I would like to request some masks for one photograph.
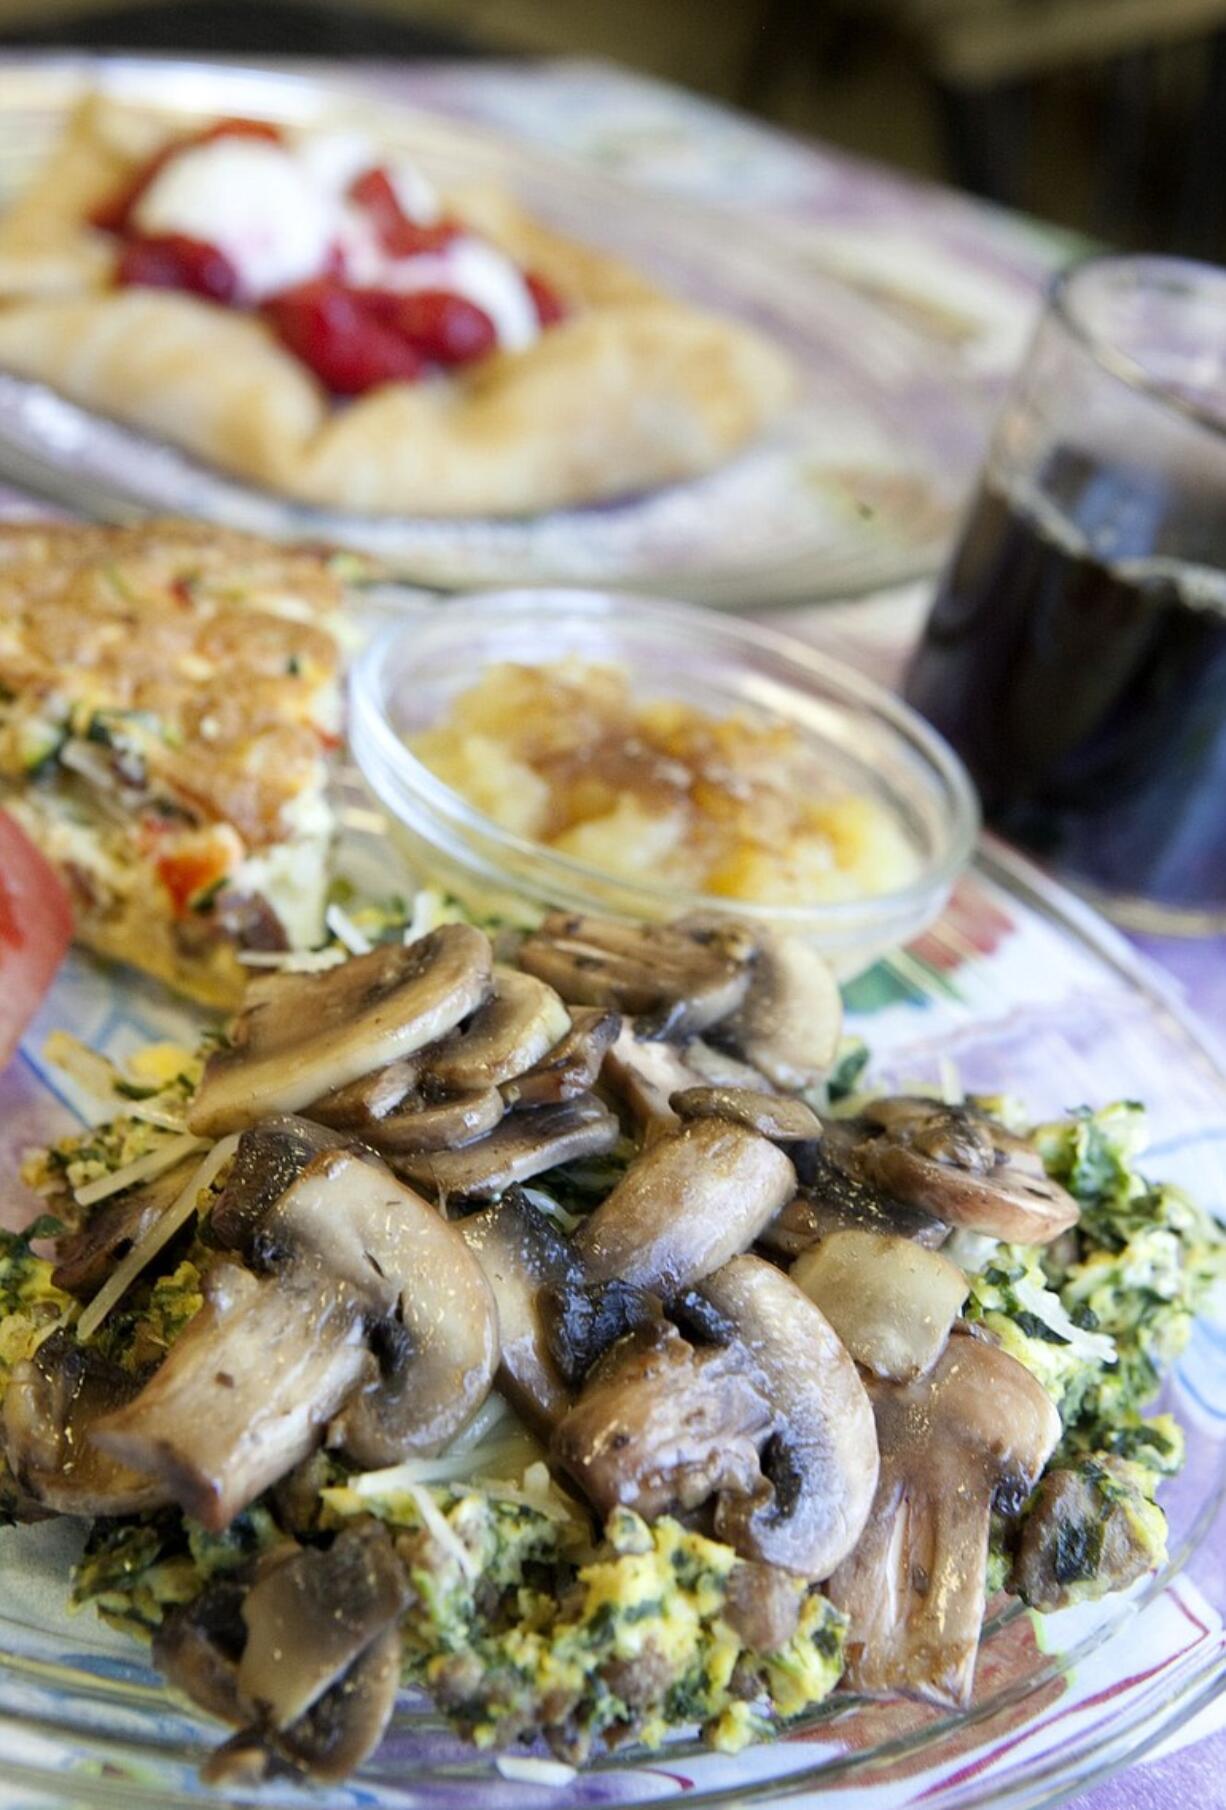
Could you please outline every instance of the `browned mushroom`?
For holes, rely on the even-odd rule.
[[[86,1301],[103,1285],[113,1268],[152,1227],[185,1187],[199,1161],[198,1153],[154,1180],[110,1198],[93,1210],[75,1232],[56,1241],[56,1267],[51,1278],[56,1286]]]
[[[1026,1507],[1008,1587],[1031,1607],[1045,1613],[1124,1589],[1162,1563],[1165,1553],[1163,1516],[1144,1489],[1146,1474],[1127,1460],[1108,1453],[1095,1453],[1068,1467],[1049,1469]]]
[[[364,1133],[394,1110],[416,1088],[420,1064],[416,1057],[405,1057],[379,1068],[325,1094],[304,1109],[304,1116],[339,1130]]]
[[[685,1126],[650,1146],[631,1166],[621,1181],[577,1231],[574,1242],[593,1280],[619,1279],[670,1297],[705,1276],[750,1245],[796,1190],[795,1171],[786,1156],[773,1144],[753,1132],[717,1119],[704,1119]]]
[[[233,1026],[230,1044],[211,1055],[187,1115],[190,1129],[205,1136],[251,1126],[270,1113],[299,1111],[314,1100],[435,1043],[481,1005],[492,988],[492,958],[488,938],[470,926],[450,923],[411,944],[387,944],[319,973],[266,977],[250,984],[244,1009]]]
[[[620,1504],[649,1517],[691,1510],[724,1491],[746,1496],[761,1480],[757,1451],[772,1425],[772,1411],[740,1349],[713,1347],[696,1351],[669,1322],[659,1319],[641,1326],[617,1341],[591,1370],[578,1401],[557,1427],[551,1445],[552,1458],[571,1475],[603,1516]]]
[[[716,1533],[743,1554],[817,1580],[828,1577],[856,1547],[872,1507],[878,1471],[878,1451],[871,1404],[854,1364],[821,1312],[788,1277],[758,1257],[737,1257],[700,1284],[700,1291],[732,1325],[762,1383],[773,1417],[772,1435],[761,1455],[762,1481],[749,1496],[721,1496],[715,1519]]]
[[[615,1146],[621,1134],[617,1119],[590,1094],[556,1105],[508,1113],[489,1134],[459,1148],[394,1158],[396,1170],[443,1199],[492,1199],[508,1188],[568,1161],[607,1152]]]
[[[675,1130],[680,1121],[670,1102],[676,1091],[699,1084],[702,1078],[689,1067],[685,1053],[672,1042],[639,1036],[637,1019],[625,1017],[620,1030],[605,1059],[601,1084],[626,1108],[645,1145],[649,1145],[661,1135]]]
[[[802,1100],[794,1096],[762,1093],[748,1088],[704,1084],[685,1087],[672,1095],[669,1104],[681,1120],[716,1118],[741,1125],[777,1143],[814,1142],[822,1137],[822,1125],[816,1113]]]
[[[533,1067],[502,1085],[501,1093],[508,1106],[529,1107],[561,1103],[590,1090],[600,1075],[605,1056],[619,1034],[622,1022],[619,1014],[609,1008],[577,1007],[571,1013],[571,1028]]]
[[[726,1018],[745,998],[756,948],[752,934],[731,917],[691,924],[632,924],[589,916],[552,913],[521,946],[519,958],[522,968],[550,983],[569,1004],[612,1006],[620,1011],[652,1015],[654,1034],[689,1037]]]
[[[159,1370],[135,1399],[94,1426],[93,1439],[101,1449],[163,1482],[183,1507],[210,1528],[222,1528],[245,1505],[307,1455],[325,1434],[361,1464],[390,1463],[415,1451],[433,1452],[464,1426],[488,1391],[497,1359],[496,1311],[482,1273],[456,1230],[376,1163],[344,1149],[323,1151],[307,1165],[246,1235],[256,1274],[226,1261],[209,1272],[205,1304],[173,1346]]]
[[[907,1695],[958,1708],[969,1702],[985,1604],[987,1560],[993,1500],[1003,1494],[1012,1501],[1032,1489],[1060,1435],[1060,1419],[1048,1396],[1029,1371],[993,1344],[956,1333],[931,1372],[911,1383],[872,1384],[882,1471],[868,1524],[856,1548],[827,1582],[827,1595],[851,1618],[846,1648],[848,1684],[870,1695]]]
[[[498,1087],[538,1063],[570,1028],[570,1016],[554,989],[532,975],[500,965],[494,969],[494,991],[472,1017],[422,1054],[421,1078],[448,1092]]]
[[[32,1502],[61,1514],[84,1516],[134,1514],[163,1504],[172,1499],[164,1484],[99,1450],[90,1439],[91,1429],[106,1415],[136,1395],[143,1379],[125,1372],[89,1348],[80,1345],[70,1330],[53,1332],[30,1357],[15,1364],[7,1383],[0,1412],[5,1462],[20,1490]]]
[[[406,1097],[391,1112],[369,1126],[364,1134],[367,1143],[389,1157],[420,1155],[458,1148],[485,1136],[499,1124],[504,1114],[504,1101],[498,1089],[491,1085],[437,1099],[415,1093]]]
[[[514,1187],[493,1204],[457,1223],[457,1228],[479,1262],[497,1303],[501,1356],[498,1385],[515,1409],[539,1432],[547,1435],[570,1405],[571,1392],[551,1352],[541,1304],[541,1291],[547,1286],[581,1282],[582,1266],[570,1242]]]
[[[1035,1147],[970,1106],[952,1106],[922,1098],[897,1097],[870,1102],[861,1113],[865,1134],[853,1157],[859,1172],[869,1181],[908,1204],[952,1224],[1003,1239],[1034,1244],[1050,1242],[1077,1221],[1079,1209],[1071,1194],[1047,1176]]]
[[[837,1054],[842,1022],[842,1008],[838,985],[828,964],[810,944],[796,937],[760,932],[750,985],[740,1006],[721,1027],[719,1036],[777,1086],[795,1092],[819,1083],[830,1070]]]
[[[906,1238],[929,1249],[939,1247],[949,1235],[949,1227],[929,1214],[897,1200],[853,1173],[849,1166],[854,1145],[839,1120],[825,1120],[825,1136],[819,1145],[806,1149],[802,1166],[806,1172],[801,1190],[764,1231],[759,1242],[763,1248],[784,1261],[791,1261],[839,1229],[862,1229]]]

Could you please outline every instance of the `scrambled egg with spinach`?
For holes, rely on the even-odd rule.
[[[1076,1227],[1048,1248],[997,1245],[973,1277],[966,1311],[1037,1377],[1060,1410],[1065,1433],[1047,1475],[1023,1512],[1018,1563],[1010,1558],[1019,1530],[1000,1522],[994,1534],[992,1584],[1008,1584],[1038,1607],[1053,1607],[1051,1576],[1060,1584],[1059,1607],[1116,1589],[1126,1554],[1134,1558],[1133,1572],[1161,1565],[1166,1555],[1166,1521],[1154,1498],[1160,1482],[1180,1469],[1185,1451],[1182,1430],[1169,1413],[1145,1419],[1141,1413],[1186,1345],[1197,1313],[1217,1279],[1226,1274],[1226,1244],[1216,1223],[1177,1187],[1149,1183],[1134,1167],[1146,1139],[1143,1108],[1127,1102],[1037,1127],[1032,1134],[1048,1172],[1077,1198],[1082,1214]],[[1036,1583],[1039,1516],[1042,1509],[1049,1574],[1044,1584]],[[1027,1520],[1036,1522],[1027,1567]]]

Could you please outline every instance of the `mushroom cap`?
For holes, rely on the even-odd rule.
[[[189,1127],[204,1136],[248,1127],[272,1112],[297,1112],[314,1100],[438,1041],[485,1001],[492,987],[492,955],[487,937],[469,925],[449,923],[410,944],[385,944],[320,973],[267,977],[248,985],[247,1002],[232,1028],[230,1045],[211,1054],[188,1114]]]
[[[819,1307],[855,1361],[879,1377],[906,1381],[932,1368],[939,1357],[965,1301],[969,1285],[963,1272],[944,1255],[900,1237],[851,1228],[836,1231],[799,1257],[790,1270],[791,1277]]]
[[[1033,1146],[969,1106],[951,1106],[929,1100],[898,1097],[871,1102],[861,1115],[868,1132],[854,1151],[853,1160],[861,1176],[898,1199],[951,1224],[1014,1242],[1042,1244],[1051,1242],[1078,1221],[1078,1202],[1047,1174]]]
[[[620,1182],[576,1232],[574,1242],[593,1281],[619,1279],[668,1297],[697,1282],[749,1246],[797,1189],[795,1170],[786,1156],[771,1142],[744,1127],[713,1118],[694,1121],[651,1145],[634,1161]]]
[[[824,1579],[853,1551],[868,1518],[877,1482],[878,1454],[872,1407],[854,1364],[822,1313],[789,1278],[763,1259],[745,1255],[732,1260],[701,1284],[700,1290],[736,1329],[773,1411],[773,1437],[761,1459],[766,1481],[749,1497],[723,1496],[716,1512],[716,1531],[744,1556],[777,1565],[813,1579]]]

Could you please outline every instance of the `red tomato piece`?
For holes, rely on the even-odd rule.
[[[371,216],[384,250],[393,256],[408,257],[439,250],[462,233],[462,229],[456,222],[444,220],[426,226],[413,221],[403,212],[388,173],[383,168],[372,168],[357,178],[350,186],[349,197]]]
[[[486,356],[497,347],[497,332],[493,321],[486,312],[467,298],[450,292],[430,290],[407,294],[399,298],[392,318],[394,325],[425,358],[446,366],[461,365]]]
[[[238,282],[234,267],[218,248],[182,235],[162,235],[129,239],[121,251],[117,268],[117,280],[121,285],[179,289],[203,296],[221,303],[231,303],[237,294]]]
[[[25,1027],[47,991],[72,938],[72,913],[68,894],[59,876],[10,816],[0,812],[0,1069],[8,1062]]]
[[[133,210],[141,197],[168,162],[184,150],[228,137],[249,137],[277,143],[283,142],[283,132],[270,122],[231,118],[220,120],[196,133],[176,139],[164,146],[116,193],[96,206],[89,216],[91,225],[120,236],[129,230]]]
[[[534,273],[528,271],[523,277],[534,303],[539,323],[543,329],[556,324],[567,318],[568,309],[557,293],[545,279]]]
[[[413,381],[422,374],[423,362],[418,352],[400,335],[384,324],[363,293],[324,279],[302,284],[273,297],[265,305],[265,314],[288,349],[303,361],[335,395],[356,395],[389,381]]]
[[[227,871],[224,855],[219,858],[217,851],[205,849],[183,851],[165,856],[157,862],[157,874],[170,897],[176,916],[183,916],[189,909],[193,900],[213,886]]]

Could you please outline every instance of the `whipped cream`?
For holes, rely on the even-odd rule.
[[[463,235],[436,252],[405,259],[388,260],[379,285],[405,294],[438,289],[463,296],[482,309],[493,323],[501,349],[512,352],[523,351],[539,337],[540,329],[535,303],[521,272],[512,261],[491,244]]]
[[[149,235],[178,234],[217,246],[236,271],[240,300],[251,303],[322,273],[335,238],[336,205],[302,160],[288,150],[270,142],[234,137],[184,149],[165,165],[136,204],[133,219],[139,232]]]

